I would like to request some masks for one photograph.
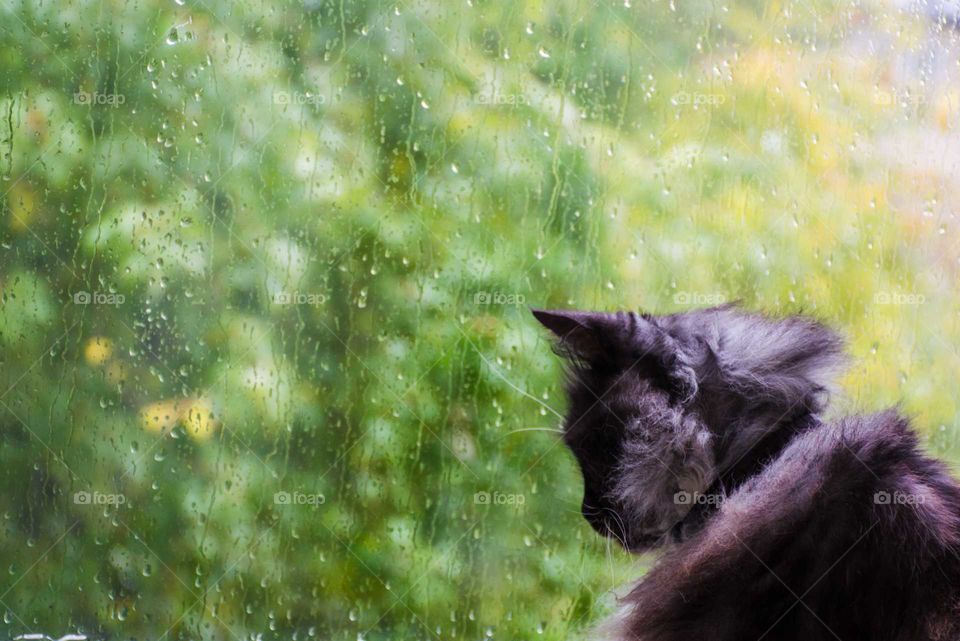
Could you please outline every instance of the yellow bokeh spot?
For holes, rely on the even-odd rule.
[[[151,403],[143,407],[140,414],[144,428],[153,432],[165,432],[171,429],[176,423],[179,417],[179,401],[158,401],[160,402]]]
[[[743,84],[751,86],[759,86],[766,85],[771,77],[782,78],[784,60],[773,51],[769,49],[758,49],[747,52],[737,67],[737,72],[736,76]]]
[[[209,401],[202,399],[198,399],[191,405],[187,409],[183,417],[183,422],[188,434],[197,441],[204,441],[210,438],[216,430],[218,422],[214,416],[212,407]]]
[[[109,360],[113,352],[112,341],[108,338],[100,336],[89,338],[84,348],[84,356],[88,364],[95,366],[100,366]]]
[[[462,110],[454,113],[451,117],[447,124],[447,129],[448,135],[455,137],[461,137],[476,126],[476,120],[473,115],[466,110]]]
[[[206,398],[188,398],[155,402],[142,407],[140,415],[143,426],[148,431],[160,433],[166,433],[179,423],[188,436],[197,441],[206,441],[214,434],[219,426],[219,422],[214,414],[212,403]]]
[[[29,228],[31,222],[37,211],[37,197],[33,190],[25,183],[19,183],[10,190],[8,197],[8,202],[10,214],[9,221],[10,229],[15,232],[22,232]]]

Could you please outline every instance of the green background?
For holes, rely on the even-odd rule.
[[[526,306],[673,311],[730,300],[773,313],[811,312],[844,331],[853,358],[836,411],[874,410],[901,401],[934,453],[958,462],[956,383],[958,323],[957,160],[948,143],[959,113],[952,31],[925,16],[878,3],[627,1],[200,2],[200,1],[5,2],[0,10],[0,355],[0,639],[27,632],[146,639],[567,639],[583,633],[610,611],[613,590],[641,574],[651,558],[634,559],[595,536],[579,514],[580,478],[554,431],[563,412],[559,363]]]

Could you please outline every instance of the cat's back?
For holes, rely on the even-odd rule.
[[[699,634],[715,639],[769,638],[774,639],[870,639],[894,641],[924,639],[943,641],[960,639],[960,489],[942,464],[922,453],[907,420],[893,410],[819,425],[795,437],[779,456],[730,496],[697,536],[669,551],[626,600],[634,606],[628,620],[628,635],[643,639],[684,639]]]
[[[765,469],[744,484],[724,507],[728,510],[740,509],[757,500],[786,502],[782,507],[788,515],[803,507],[812,508],[808,501],[816,501],[820,507],[846,507],[848,512],[863,517],[875,516],[881,524],[891,518],[918,519],[935,523],[934,533],[944,542],[960,543],[960,488],[942,463],[923,452],[908,420],[893,408],[876,414],[847,417],[832,423],[824,423],[797,435]],[[902,506],[895,510],[883,510],[884,505]]]

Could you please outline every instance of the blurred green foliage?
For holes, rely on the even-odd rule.
[[[671,311],[731,299],[773,313],[812,312],[845,331],[854,360],[839,409],[873,409],[902,400],[936,453],[957,460],[958,410],[949,375],[957,362],[957,220],[953,184],[923,153],[955,127],[957,96],[930,79],[892,74],[895,62],[953,37],[918,15],[858,4],[535,1],[257,1],[7,1],[0,11],[0,188],[0,341],[0,521],[2,639],[26,632],[154,639],[568,639],[604,617],[612,594],[647,565],[597,539],[579,515],[580,476],[553,431],[562,413],[559,364],[525,306]],[[882,55],[865,55],[867,41],[887,43]]]

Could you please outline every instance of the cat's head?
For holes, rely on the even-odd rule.
[[[624,312],[612,313],[532,310],[535,317],[555,335],[557,351],[568,360],[568,407],[563,438],[580,465],[584,480],[583,515],[599,533],[617,538],[627,550],[638,552],[663,544],[717,478],[742,460],[748,460],[753,446],[784,424],[820,411],[825,404],[832,373],[842,358],[842,344],[838,336],[817,322],[801,317],[772,319],[727,306],[662,316]]]

